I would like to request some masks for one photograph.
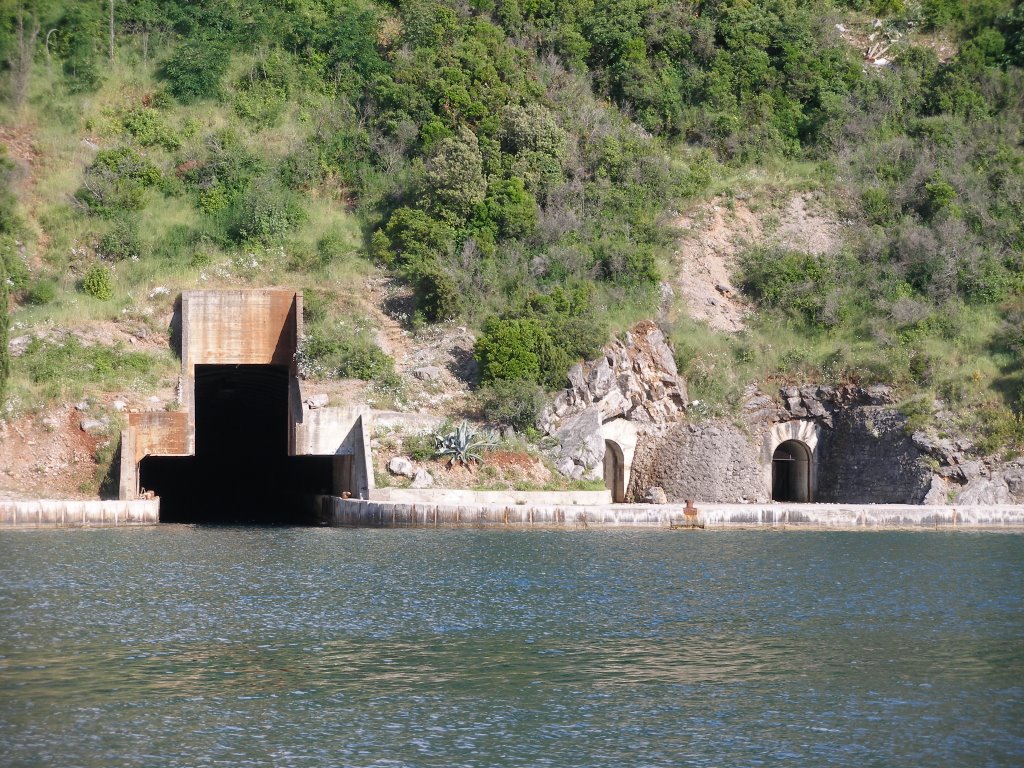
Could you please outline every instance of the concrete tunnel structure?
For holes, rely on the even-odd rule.
[[[180,300],[181,368],[179,382],[180,411],[131,414],[121,439],[120,499],[138,498],[143,489],[157,493],[161,500],[161,522],[246,522],[304,524],[315,523],[314,495],[322,493],[367,498],[373,486],[366,407],[306,408],[296,370],[295,355],[302,332],[302,294],[288,289],[185,291]]]

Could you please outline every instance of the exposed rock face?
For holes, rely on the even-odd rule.
[[[684,381],[679,377],[672,350],[660,329],[648,320],[635,326],[622,340],[617,340],[606,346],[602,357],[573,367],[568,373],[569,387],[557,395],[552,405],[544,410],[539,419],[539,427],[548,434],[555,434],[563,421],[592,406],[596,408],[603,423],[618,417],[648,426],[650,431],[660,431],[667,425],[679,420],[685,410],[687,395]]]
[[[758,449],[750,437],[731,424],[721,421],[696,424],[677,424],[663,435],[646,439],[637,448],[627,499],[643,499],[651,486],[661,486],[668,500],[678,502],[687,499],[716,503],[766,500]]]
[[[556,468],[564,475],[577,479],[587,476],[593,476],[600,466],[604,456],[605,446],[601,430],[601,420],[599,408],[591,406],[576,415],[563,419],[554,435],[562,448],[556,463]]]
[[[660,433],[683,416],[687,400],[685,382],[679,377],[672,350],[660,329],[653,322],[645,321],[635,326],[622,340],[616,340],[605,347],[603,357],[573,366],[568,375],[569,387],[557,395],[553,403],[541,413],[537,424],[543,432],[558,438],[561,448],[555,462],[559,471],[571,477],[599,477],[605,448],[600,425],[615,419],[625,419],[636,424],[642,433]]]

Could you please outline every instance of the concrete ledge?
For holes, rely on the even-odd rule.
[[[320,496],[321,524],[334,526],[399,527],[540,527],[573,528],[596,527],[664,527],[692,523],[705,528],[816,529],[849,530],[912,529],[920,530],[995,529],[1024,530],[1024,505],[952,506],[807,504],[803,505],[762,504],[699,505],[696,519],[687,519],[681,505],[606,504],[595,505],[533,504],[483,504],[342,499],[330,496]]]
[[[101,527],[151,525],[159,524],[159,499],[127,500],[49,500],[27,501],[0,501],[0,529],[20,528]]]
[[[370,501],[408,504],[491,505],[575,506],[580,505],[606,505],[612,503],[611,490],[592,491],[560,491],[556,492],[534,491],[527,492],[507,491],[479,491],[456,489],[419,489],[380,488],[369,491]]]

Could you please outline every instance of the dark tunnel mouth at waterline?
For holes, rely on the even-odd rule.
[[[802,441],[790,439],[780,444],[772,454],[772,500],[793,503],[808,503],[813,501],[811,487],[811,474],[813,457],[809,448]]]
[[[146,456],[139,467],[140,486],[157,494],[161,501],[160,522],[306,525],[315,524],[312,495],[331,492],[335,456],[289,456],[289,367],[278,365],[196,365],[195,370],[195,456]]]

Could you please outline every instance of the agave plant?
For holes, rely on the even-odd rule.
[[[448,463],[449,467],[456,463],[467,466],[472,462],[482,462],[482,453],[495,447],[497,443],[493,435],[489,432],[477,432],[464,419],[453,431],[445,434],[438,433],[434,435],[435,443],[435,456],[440,457],[448,456]]]

